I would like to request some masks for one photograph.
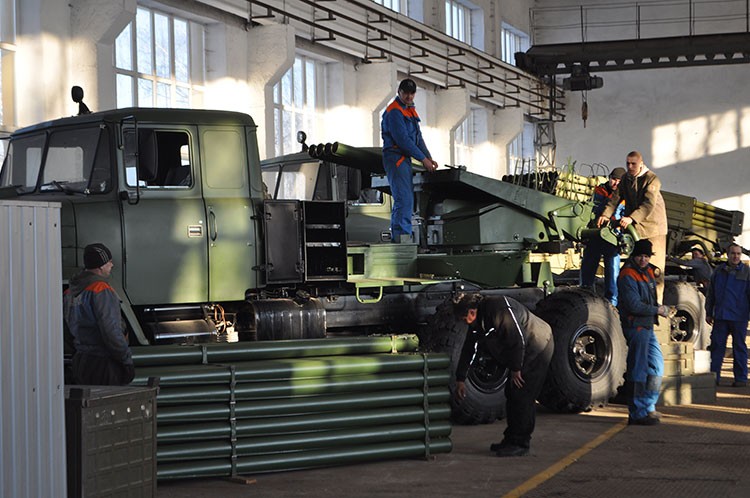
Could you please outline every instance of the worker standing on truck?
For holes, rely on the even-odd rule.
[[[654,325],[657,321],[657,315],[668,316],[669,307],[657,304],[655,268],[650,262],[653,251],[651,242],[645,238],[634,243],[634,249],[622,269],[618,280],[619,300],[618,308],[620,313],[623,331],[628,345],[626,379],[632,382],[633,392],[628,398],[629,425],[655,425],[659,423],[660,415],[655,409],[664,370],[664,361],[659,343],[654,332]]]
[[[484,297],[480,294],[463,294],[454,304],[454,313],[457,318],[466,322],[469,326],[456,370],[456,396],[460,401],[466,397],[465,379],[477,348],[484,348],[501,367],[509,369],[510,374],[505,387],[507,418],[507,425],[502,442],[492,444],[490,449],[501,457],[528,455],[531,437],[535,426],[535,402],[541,391],[554,350],[554,342],[550,326],[527,309],[524,305],[513,299],[505,296]]]
[[[750,267],[741,262],[742,248],[736,244],[731,244],[727,250],[727,262],[717,267],[712,276],[706,297],[705,309],[707,323],[713,327],[711,333],[711,371],[716,374],[716,383],[719,384],[728,335],[732,336],[734,387],[746,387],[748,377],[748,355],[746,341],[747,328],[750,317]]]
[[[69,286],[64,295],[64,318],[73,337],[76,351],[72,360],[72,371],[76,383],[88,385],[125,385],[130,383],[134,377],[134,366],[121,315],[119,297],[108,281],[113,265],[111,252],[104,244],[96,243],[84,247],[84,270],[72,278]]]
[[[404,79],[399,86],[396,98],[386,109],[382,117],[381,128],[383,143],[383,164],[389,183],[393,200],[393,206],[391,218],[391,234],[393,242],[401,242],[401,235],[412,236],[412,216],[414,207],[413,188],[412,158],[421,162],[429,173],[438,169],[438,163],[431,159],[431,155],[422,137],[419,118],[414,102],[417,86],[413,79]]]
[[[613,305],[617,307],[617,279],[620,268],[620,248],[604,240],[600,237],[593,237],[586,242],[581,262],[580,281],[580,286],[593,288],[596,274],[600,259],[604,258],[605,296]],[[621,167],[616,167],[610,173],[608,180],[595,188],[593,199],[594,207],[592,212],[597,219],[604,211],[610,199],[619,186],[620,182],[626,171]],[[611,221],[618,221],[622,216],[625,204],[621,202],[611,217]]]
[[[660,302],[663,296],[664,282],[663,272],[666,261],[666,237],[668,228],[665,204],[661,194],[661,183],[659,179],[644,163],[641,153],[637,151],[631,151],[626,158],[627,173],[622,179],[617,191],[613,193],[604,211],[597,221],[597,226],[601,227],[607,224],[621,202],[625,201],[625,208],[620,223],[621,229],[626,230],[632,223],[640,239],[648,239],[652,244],[654,256],[651,260],[655,267],[659,269],[656,276],[657,284],[657,298]]]

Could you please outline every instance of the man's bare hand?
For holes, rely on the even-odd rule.
[[[623,229],[627,229],[627,227],[633,223],[633,219],[631,217],[625,216],[621,218],[620,223],[620,227]]]
[[[524,386],[525,382],[521,374],[521,371],[511,371],[511,378],[513,385],[517,388],[521,388]]]
[[[599,216],[596,224],[598,229],[604,226],[609,222],[609,218],[608,218],[605,216]]]
[[[435,171],[438,167],[438,163],[435,161],[429,158],[425,158],[422,162],[427,171],[431,172]]]
[[[456,382],[456,387],[455,394],[457,398],[459,401],[463,400],[466,396],[466,390],[465,383],[461,381],[457,381],[459,382]]]

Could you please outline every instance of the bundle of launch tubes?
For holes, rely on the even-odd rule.
[[[378,460],[428,456],[451,451],[448,355],[416,353],[418,342],[414,335],[294,340],[184,346],[150,346],[132,349],[137,373],[132,385],[146,385],[149,378],[159,377],[159,387],[157,398],[157,479],[165,479],[215,476],[231,476],[339,465]]]

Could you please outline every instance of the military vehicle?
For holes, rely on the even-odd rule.
[[[553,325],[557,351],[541,401],[555,410],[576,412],[607,403],[623,380],[626,347],[615,308],[594,293],[571,286],[558,286],[550,263],[554,255],[564,254],[578,243],[591,218],[590,196],[566,196],[513,181],[499,181],[453,167],[416,175],[415,240],[410,243],[390,244],[387,229],[390,201],[377,150],[332,144],[287,157],[260,164],[254,120],[245,114],[224,111],[128,108],[62,118],[20,129],[11,136],[0,178],[0,196],[60,202],[63,278],[68,279],[81,268],[83,247],[100,241],[112,249],[115,265],[112,280],[122,299],[122,309],[132,344],[175,342],[300,339],[349,334],[375,334],[419,331],[424,347],[458,353],[464,336],[445,305],[455,293],[469,291],[513,295]],[[479,353],[468,377],[468,397],[453,407],[458,421],[487,422],[504,414],[503,386],[508,376]]]

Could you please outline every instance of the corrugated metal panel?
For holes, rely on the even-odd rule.
[[[59,203],[10,201],[0,201],[0,320],[0,444],[0,495],[13,498],[64,497],[66,493],[62,312],[62,295],[60,224],[60,207]]]

